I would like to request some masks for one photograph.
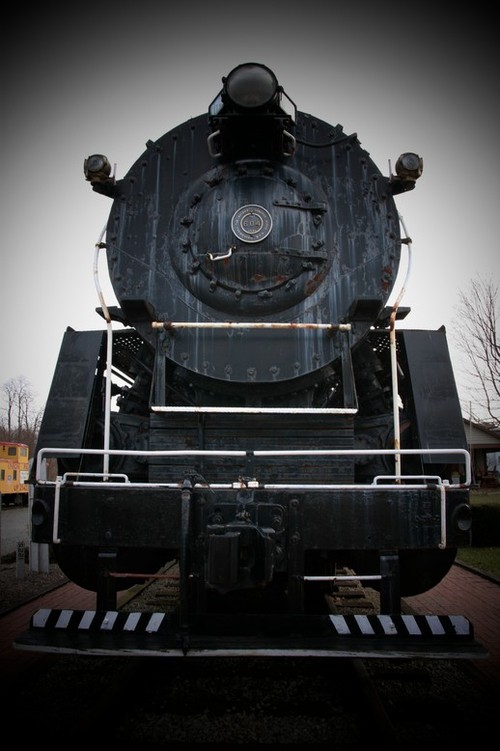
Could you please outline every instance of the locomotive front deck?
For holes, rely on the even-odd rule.
[[[478,658],[487,653],[475,640],[472,624],[460,615],[411,616],[400,613],[399,590],[399,555],[395,553],[395,541],[405,541],[409,548],[444,549],[459,532],[460,510],[467,500],[466,489],[439,482],[439,478],[405,477],[403,485],[381,476],[370,485],[328,483],[324,476],[316,483],[300,484],[295,473],[288,483],[268,483],[246,478],[207,486],[203,481],[133,483],[122,477],[99,478],[68,474],[52,482],[41,482],[37,503],[50,507],[52,545],[67,545],[71,551],[85,544],[100,549],[102,569],[97,588],[95,611],[41,610],[34,614],[29,631],[15,640],[16,648],[36,651],[163,656],[326,656]],[[172,551],[179,559],[180,600],[177,612],[123,612],[116,609],[117,589],[128,573],[128,586],[141,577],[141,572],[116,572],[118,558],[111,553],[113,546]],[[307,611],[305,590],[327,582],[335,583],[349,577],[310,568],[318,563],[316,551],[369,549],[384,551],[371,557],[375,569],[354,579],[379,587],[381,612],[361,615]],[[226,591],[241,578],[242,539],[249,533],[248,548],[255,544],[269,547],[269,569],[262,585],[268,585],[280,567],[279,546],[286,557],[283,573],[287,595],[284,609],[280,610],[278,589],[273,608],[267,602],[264,612],[217,612],[205,611],[206,587]],[[293,464],[320,458],[331,462],[362,451],[340,449],[225,451],[152,451],[143,453],[161,464],[172,458],[179,473],[179,462],[201,455],[208,462],[225,458],[229,467],[243,461],[258,473],[259,461],[267,462],[274,455]],[[40,452],[38,468],[41,476],[44,457],[55,453],[49,448]],[[187,555],[192,538],[203,555]],[[460,452],[470,477],[469,456]],[[255,573],[248,564],[242,574],[251,578]],[[216,509],[218,523],[209,525]],[[372,529],[369,541],[363,530]],[[259,553],[260,566],[267,555]],[[88,451],[102,457],[102,450]],[[259,494],[268,500],[259,504]],[[146,520],[155,519],[154,529]],[[313,553],[308,565],[307,550]]]

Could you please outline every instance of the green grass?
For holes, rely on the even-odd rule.
[[[460,548],[457,552],[456,560],[486,573],[489,573],[500,579],[500,547],[472,547],[470,548]]]
[[[500,579],[500,547],[471,547],[469,548],[460,548],[457,553],[456,560],[490,574]],[[500,489],[493,490],[479,490],[471,491],[470,500],[471,506],[478,505],[500,505]]]
[[[500,505],[500,489],[496,489],[494,490],[475,490],[471,491],[470,496],[470,502],[472,506],[477,505],[491,505],[495,506]]]

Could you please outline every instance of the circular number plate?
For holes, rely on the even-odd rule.
[[[234,234],[239,240],[249,243],[256,243],[266,238],[272,230],[272,218],[270,214],[266,209],[258,205],[250,204],[240,207],[234,214],[231,220],[231,227]]]

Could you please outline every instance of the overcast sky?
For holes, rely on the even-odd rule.
[[[144,0],[138,3],[70,4],[67,13],[34,9],[4,30],[1,203],[1,340],[0,385],[17,376],[28,378],[40,407],[46,400],[64,329],[103,329],[93,274],[94,247],[107,220],[112,201],[93,192],[83,176],[84,157],[97,152],[107,154],[121,179],[144,150],[145,145],[189,118],[204,113],[221,87],[221,78],[239,63],[253,61],[268,64],[298,109],[355,133],[385,175],[403,151],[415,151],[424,158],[424,173],[413,192],[395,198],[413,245],[412,274],[401,304],[412,308],[404,327],[436,329],[445,324],[450,340],[459,295],[477,275],[500,282],[498,234],[500,155],[499,149],[498,44],[489,13],[476,3],[471,11],[448,11],[397,2],[355,2],[349,7],[313,0],[295,5],[289,2],[188,2],[181,11],[169,4]],[[449,341],[461,397],[469,398],[461,384],[461,346]]]

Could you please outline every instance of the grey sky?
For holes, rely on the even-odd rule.
[[[102,328],[92,269],[95,243],[106,221],[112,202],[94,193],[83,177],[83,158],[94,152],[106,153],[121,178],[140,155],[148,139],[154,139],[190,117],[204,113],[221,86],[221,77],[241,62],[256,61],[270,66],[298,108],[355,133],[384,174],[403,151],[416,151],[424,158],[424,173],[414,192],[398,197],[397,205],[413,243],[412,273],[402,304],[413,308],[405,327],[435,329],[445,324],[450,338],[459,293],[477,273],[500,282],[500,267],[496,245],[500,160],[496,145],[499,129],[497,44],[489,17],[477,4],[469,16],[428,9],[412,13],[399,3],[358,3],[350,9],[314,0],[304,4],[257,2],[249,4],[192,2],[183,10],[169,11],[165,3],[147,1],[135,4],[117,3],[71,5],[71,17],[36,9],[12,24],[4,54],[4,114],[2,120],[2,268],[0,284],[2,308],[0,383],[22,374],[30,381],[41,406],[46,400],[63,332],[68,325],[76,329]],[[462,398],[459,344],[450,345]]]

